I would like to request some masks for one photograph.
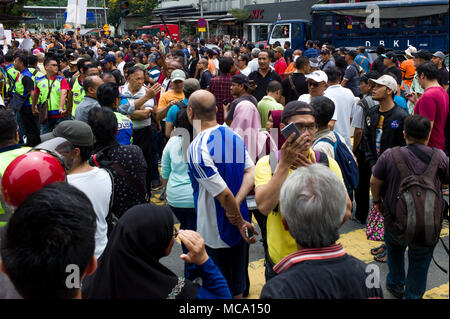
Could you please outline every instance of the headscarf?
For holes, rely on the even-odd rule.
[[[260,131],[261,127],[261,119],[258,111],[255,105],[249,101],[243,100],[237,104],[233,115],[233,119],[230,128],[242,138],[245,144],[247,150],[254,163],[261,157],[270,153],[270,150],[275,150],[276,146],[268,131]]]
[[[98,267],[95,273],[84,280],[82,292],[83,298],[92,299],[166,299],[178,282],[178,278],[175,274],[160,263],[159,259],[163,257],[172,239],[174,223],[172,213],[167,207],[150,204],[141,204],[128,209],[119,220],[112,233],[104,252],[98,262]],[[177,295],[176,299],[196,299],[198,286],[186,279],[182,291]]]
[[[280,150],[286,139],[284,137],[281,133],[280,125],[281,123],[282,114],[283,110],[271,110],[273,111],[269,111],[269,115],[268,116],[272,115],[273,125],[273,129],[277,129],[278,135],[278,150]]]

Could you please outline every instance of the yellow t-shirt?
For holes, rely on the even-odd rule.
[[[280,212],[272,212],[268,215],[266,228],[267,230],[267,242],[269,251],[269,255],[275,265],[282,259],[288,255],[298,250],[295,241],[288,231],[285,230],[282,221]],[[255,168],[255,187],[267,184],[272,177],[272,173],[269,160],[269,156],[265,156],[258,161]],[[343,181],[342,173],[339,166],[335,160],[329,157],[328,156],[329,164],[329,168]],[[315,153],[311,149],[308,158],[315,161]],[[289,174],[294,170],[290,169]]]
[[[170,101],[174,100],[178,101],[182,101],[185,97],[184,93],[175,93],[175,91],[171,90],[169,90],[161,95],[161,96],[158,103],[158,109],[163,109],[167,107]]]

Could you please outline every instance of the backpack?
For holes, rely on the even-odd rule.
[[[338,134],[334,132],[333,133],[338,141],[334,142],[328,138],[323,138],[318,141],[323,141],[331,144],[334,148],[335,159],[339,166],[341,170],[345,185],[347,189],[349,196],[355,189],[356,191],[359,181],[359,170],[356,162],[351,151],[347,147],[341,140]]]
[[[404,160],[399,147],[392,148],[394,161],[400,173],[401,180],[398,194],[396,195],[395,211],[390,213],[392,214],[394,231],[400,235],[404,235],[405,241],[409,244],[415,244],[425,246],[434,246],[439,240],[443,217],[440,190],[436,188],[435,182],[434,182],[438,168],[440,159],[440,155],[438,150],[433,147],[433,153],[431,159],[427,168],[422,175],[415,175],[407,166]],[[421,158],[426,155],[422,153],[413,145],[407,146],[414,154],[421,153],[418,157]]]

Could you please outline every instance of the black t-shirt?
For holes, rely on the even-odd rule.
[[[34,83],[32,79],[28,76],[24,76],[22,79],[22,85],[23,85],[25,90],[24,91],[24,96],[30,96],[31,92],[33,92],[34,88]]]
[[[252,93],[252,95],[257,99],[258,103],[266,94],[267,89],[269,82],[275,80],[281,83],[282,83],[282,79],[281,79],[280,75],[273,70],[271,70],[267,73],[265,77],[262,76],[259,71],[250,72],[249,77],[248,75],[249,80],[253,80],[257,86],[257,87]]]
[[[446,68],[447,67],[443,67],[437,71],[439,71],[439,76],[438,81],[441,86],[450,84],[449,83],[449,73]]]
[[[70,69],[68,69],[64,71],[63,74],[66,79],[70,81],[70,80],[77,71],[73,72],[70,71]]]
[[[368,276],[366,272],[367,265],[354,257],[347,254],[341,257],[322,260],[306,260],[293,265],[289,268],[266,283],[262,290],[260,298],[263,299],[370,299],[374,298],[379,299],[383,297],[382,288],[368,288],[366,285],[366,280]]]
[[[237,105],[238,104],[242,101],[248,101],[252,103],[257,107],[258,102],[257,102],[256,98],[252,95],[245,95],[235,99],[231,102],[229,110],[227,116],[226,120],[228,121],[232,121],[233,119],[235,109]]]
[[[396,77],[396,81],[398,85],[401,85],[402,81],[402,73],[398,67],[394,66],[390,68],[386,68],[385,73],[383,74],[391,73],[395,75]]]
[[[372,70],[379,72],[381,75],[386,73],[385,72],[386,67],[384,64],[384,59],[382,56],[378,56],[375,60],[372,65]]]
[[[195,73],[197,65],[199,61],[200,60],[196,57],[190,59],[188,64],[189,72],[189,76],[190,78],[194,78]]]
[[[296,94],[292,88],[290,82],[289,77],[286,77],[282,84],[283,90],[283,95],[285,98],[285,104],[289,103],[291,101],[298,100],[299,96],[303,95],[308,93],[308,86],[306,78],[304,74],[302,73],[294,73],[290,76],[292,76],[292,81],[299,95]]]

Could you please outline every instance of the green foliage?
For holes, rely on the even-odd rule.
[[[251,15],[248,11],[241,9],[232,9],[228,12],[238,21],[244,21],[248,19]]]

